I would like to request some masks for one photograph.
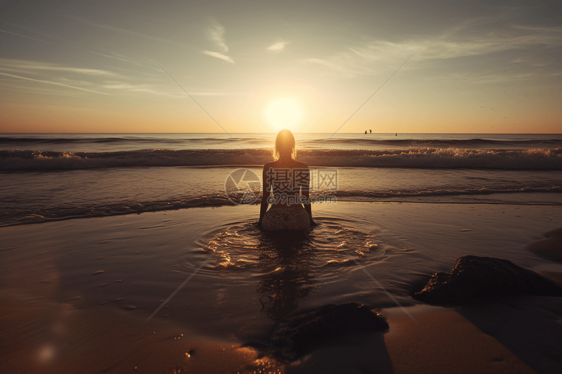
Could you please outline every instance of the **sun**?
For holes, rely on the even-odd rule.
[[[268,106],[266,114],[268,120],[275,131],[279,131],[283,129],[287,129],[293,131],[297,130],[300,124],[302,117],[301,109],[295,100],[287,98],[279,99],[273,102]]]

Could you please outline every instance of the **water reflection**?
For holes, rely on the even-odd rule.
[[[299,300],[306,298],[314,287],[312,271],[315,254],[312,232],[260,232],[258,248],[259,252],[259,266],[262,274],[258,287],[262,309],[267,316],[275,321],[282,319],[288,314],[297,309]]]
[[[278,321],[297,309],[299,305],[317,289],[333,281],[343,281],[356,268],[357,263],[349,258],[349,253],[365,267],[374,261],[383,261],[386,256],[384,251],[379,248],[374,236],[356,229],[350,221],[324,219],[318,220],[319,225],[309,232],[265,232],[259,229],[255,223],[247,221],[236,223],[215,234],[204,247],[206,251],[217,252],[204,274],[209,277],[210,282],[218,281],[227,273],[232,286],[230,293],[234,305],[239,305],[244,297],[254,298],[253,290],[258,291],[261,310],[268,318]],[[245,289],[240,293],[236,293],[237,286]],[[190,270],[186,265],[186,271]]]

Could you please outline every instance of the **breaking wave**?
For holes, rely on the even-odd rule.
[[[299,159],[307,163],[312,167],[353,167],[432,168],[455,169],[460,168],[477,169],[524,170],[562,170],[562,147],[551,149],[538,148],[525,150],[444,148],[428,148],[419,147],[379,150],[357,150],[327,149],[299,151]],[[0,151],[0,171],[48,170],[68,170],[123,167],[185,166],[219,166],[262,165],[271,160],[271,151],[260,149],[237,150],[233,149],[176,150],[159,149],[111,152],[68,152],[46,151],[28,151],[20,150]]]

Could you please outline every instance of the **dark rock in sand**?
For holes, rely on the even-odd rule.
[[[325,305],[316,310],[310,311],[287,318],[276,326],[271,336],[271,345],[266,349],[267,353],[283,361],[293,361],[311,352],[325,343],[332,342],[346,333],[372,331],[386,331],[390,327],[378,311],[373,312],[366,306],[353,303],[346,303],[338,305]]]
[[[507,260],[488,257],[470,256],[464,256],[459,258],[450,273],[435,273],[424,288],[412,296],[416,299],[431,304],[461,304],[477,298],[483,298],[503,296],[520,295],[562,296],[562,289],[552,281],[537,273],[514,264]]]

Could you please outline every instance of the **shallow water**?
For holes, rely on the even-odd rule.
[[[276,134],[177,134],[1,134],[0,139],[0,226],[84,217],[106,216],[204,206],[231,205],[224,185],[230,173],[239,168],[247,168],[261,178],[261,165],[271,160],[271,149]],[[384,201],[450,203],[538,204],[562,205],[562,135],[551,134],[318,134],[296,134],[298,157],[312,168],[312,196],[331,195],[340,201]],[[324,173],[336,175],[334,184],[327,186],[321,183]]]
[[[257,207],[247,206],[195,209],[118,217],[95,218],[2,228],[0,232],[3,242],[1,268],[4,284],[34,292],[47,285],[55,285],[55,300],[87,308],[118,308],[148,317],[185,281],[190,279],[159,311],[154,318],[168,319],[205,334],[250,339],[263,334],[277,321],[293,311],[331,303],[356,302],[379,308],[396,307],[389,294],[403,306],[417,303],[409,295],[415,285],[436,271],[449,271],[457,257],[469,254],[484,255],[509,259],[528,268],[543,269],[559,266],[538,257],[525,249],[525,245],[542,238],[541,234],[558,227],[562,214],[559,208],[546,206],[339,203],[334,206],[320,206],[314,212],[318,226],[308,233],[297,235],[271,235],[257,230]]]
[[[60,171],[35,171],[2,173],[0,184],[0,226],[5,225],[80,217],[106,216],[130,213],[185,208],[197,206],[215,206],[232,204],[225,192],[225,182],[231,172],[237,169],[233,167],[139,167]],[[523,171],[501,170],[449,169],[357,168],[345,167],[335,169],[337,174],[337,188],[333,191],[313,191],[312,195],[334,195],[339,201],[379,201],[465,203],[528,204],[562,205],[562,171]],[[250,167],[258,175],[261,179],[261,168]],[[313,171],[314,177],[326,168]]]

